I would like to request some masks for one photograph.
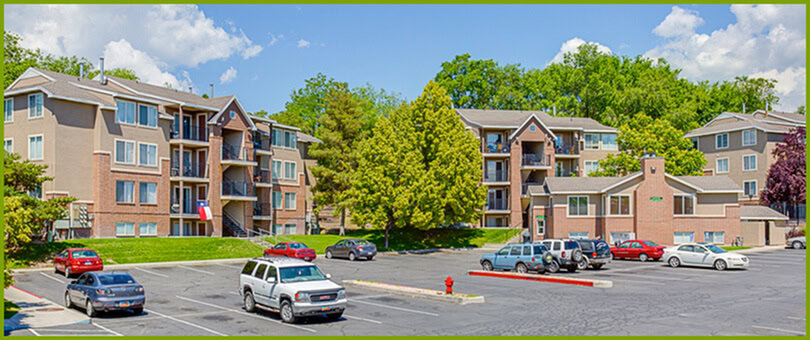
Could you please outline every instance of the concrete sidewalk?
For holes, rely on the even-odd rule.
[[[743,254],[752,253],[765,252],[769,251],[780,250],[785,250],[787,246],[783,245],[769,245],[771,246],[766,246],[756,247],[749,249],[731,251],[734,252]]]
[[[90,319],[85,314],[75,310],[65,308],[65,307],[21,289],[13,286],[4,289],[4,297],[21,308],[19,312],[9,319],[4,320],[4,332],[20,329],[29,328],[40,328],[74,324],[89,323]]]

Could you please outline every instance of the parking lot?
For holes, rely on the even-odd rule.
[[[267,312],[252,314],[244,312],[237,291],[240,264],[221,264],[201,266],[137,267],[126,270],[147,288],[146,312],[136,316],[124,313],[103,314],[87,324],[13,331],[11,335],[63,335],[80,336],[105,335],[569,335],[805,335],[806,311],[805,250],[784,250],[747,254],[751,260],[750,269],[719,271],[700,268],[671,268],[660,262],[616,261],[601,270],[554,274],[562,276],[613,280],[614,288],[596,288],[465,275],[468,270],[479,269],[478,260],[485,250],[434,253],[422,255],[382,255],[369,262],[318,258],[314,262],[337,282],[346,279],[362,279],[444,290],[444,278],[453,276],[456,292],[485,296],[486,304],[459,305],[347,288],[349,306],[343,317],[337,321],[315,318],[293,325],[282,323],[276,314]],[[61,304],[67,281],[62,275],[49,271],[20,273],[16,277],[18,287]]]

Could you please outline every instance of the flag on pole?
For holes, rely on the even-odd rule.
[[[205,221],[210,220],[212,217],[212,213],[210,208],[208,205],[207,201],[198,201],[198,211],[200,218],[200,220]]]

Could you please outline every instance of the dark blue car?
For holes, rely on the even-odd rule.
[[[67,287],[64,298],[66,307],[70,308],[75,305],[85,308],[87,315],[91,317],[95,316],[97,312],[119,310],[131,311],[135,314],[142,314],[145,302],[145,292],[143,286],[137,283],[131,275],[125,272],[88,272],[83,274],[77,279],[72,281]]]

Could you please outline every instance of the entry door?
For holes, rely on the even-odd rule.
[[[197,116],[197,125],[199,140],[203,141],[207,140],[207,135],[206,126],[207,128],[206,119],[207,121],[206,116],[205,114],[201,114]]]
[[[183,154],[183,175],[186,176],[195,176],[196,174],[192,161],[191,151],[184,151]]]
[[[184,187],[183,190],[183,213],[186,213],[191,214],[195,213],[193,205],[193,199],[191,187]]]
[[[200,150],[197,152],[198,176],[201,177],[206,177],[207,154],[205,150]]]
[[[184,114],[183,119],[183,135],[185,139],[192,139],[191,121],[191,117]]]
[[[184,222],[183,225],[183,236],[196,236],[195,231],[192,227],[192,223],[190,222]]]

